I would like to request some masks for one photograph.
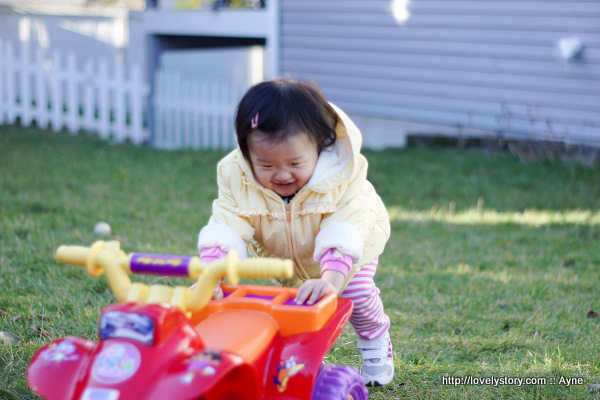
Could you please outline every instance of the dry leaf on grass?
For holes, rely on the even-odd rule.
[[[53,335],[48,331],[40,327],[38,327],[34,325],[33,324],[30,328],[35,331],[40,332],[45,336],[48,337],[52,337]]]

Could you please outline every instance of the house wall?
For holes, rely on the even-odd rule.
[[[125,9],[113,9],[109,11],[95,12],[86,12],[76,7],[63,8],[45,7],[37,7],[29,9],[0,5],[0,39],[11,42],[18,48],[21,43],[34,47],[41,47],[48,55],[57,50],[63,54],[74,51],[80,63],[89,58],[104,58],[111,62],[116,61],[126,61],[130,58],[138,60],[143,52],[138,51],[139,46],[135,46],[130,52],[130,42],[128,14]]]
[[[491,135],[509,138],[538,138],[600,145],[600,10],[600,1],[486,0],[386,0],[345,0],[281,0],[281,72],[316,81],[330,99],[356,118],[357,123],[366,133],[365,143],[374,145],[402,145],[406,134],[422,133],[475,136]],[[569,60],[557,55],[559,40],[576,36],[585,46],[582,57]]]
[[[185,78],[198,79],[203,78],[212,82],[217,81],[243,85],[247,87],[264,80],[264,46],[244,46],[246,47],[218,48],[213,48],[197,50],[186,50],[168,51],[161,55],[161,67],[169,71],[177,71]]]
[[[19,53],[21,44],[27,44],[30,50],[40,46],[48,59],[55,50],[65,57],[70,52],[74,52],[79,66],[89,59],[97,60],[104,59],[110,63],[112,69],[115,63],[135,64],[141,67],[144,78],[147,81],[147,48],[148,40],[143,13],[115,7],[107,8],[64,7],[58,8],[51,6],[43,7],[38,5],[27,9],[6,5],[0,5],[0,40],[12,42]],[[171,72],[177,72],[185,76],[196,78],[203,77],[211,81],[218,80],[251,84],[263,78],[263,47],[247,46],[224,49],[195,49],[167,51],[161,54],[161,66]]]

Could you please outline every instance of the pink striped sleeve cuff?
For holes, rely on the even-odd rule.
[[[342,253],[335,249],[331,248],[322,256],[320,260],[321,270],[321,275],[327,270],[333,270],[342,273],[346,277],[351,269],[353,260],[351,256]]]
[[[208,248],[203,248],[200,252],[201,261],[203,264],[207,264],[227,256],[227,253],[219,247],[206,247]]]

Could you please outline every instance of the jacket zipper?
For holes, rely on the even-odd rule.
[[[275,199],[280,202],[283,203],[284,207],[287,224],[286,225],[286,231],[287,229],[286,235],[289,241],[290,254],[291,254],[295,264],[298,262],[293,243],[293,238],[291,222],[292,222],[291,213],[291,204],[286,204],[279,196],[275,196],[269,195],[271,198]]]
[[[300,273],[299,268],[300,262],[300,258],[299,258],[294,245],[294,239],[293,228],[292,223],[293,223],[291,215],[292,203],[300,197],[297,194],[288,205],[284,203],[285,207],[285,211],[286,217],[289,241],[290,251],[292,255],[294,262],[299,270],[296,271],[297,275],[302,275],[303,277],[307,273]]]

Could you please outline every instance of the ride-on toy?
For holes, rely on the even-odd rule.
[[[75,337],[61,338],[40,349],[32,359],[27,372],[27,381],[33,391],[48,400],[71,399],[82,400],[179,399],[226,400],[249,399],[329,399],[367,399],[368,393],[356,368],[322,363],[323,358],[341,332],[352,311],[352,302],[330,293],[313,305],[295,305],[294,298],[298,289],[239,284],[239,277],[291,277],[293,267],[290,261],[260,258],[239,260],[233,251],[226,258],[207,265],[201,263],[199,257],[139,253],[125,254],[117,241],[97,241],[91,247],[75,246],[60,246],[55,254],[58,261],[85,267],[93,277],[105,272],[111,288],[120,303],[105,307],[100,316],[98,343]],[[193,290],[183,286],[147,285],[130,282],[129,272],[190,277],[199,281]],[[213,288],[226,276],[230,284],[222,284],[224,299],[212,300]]]

